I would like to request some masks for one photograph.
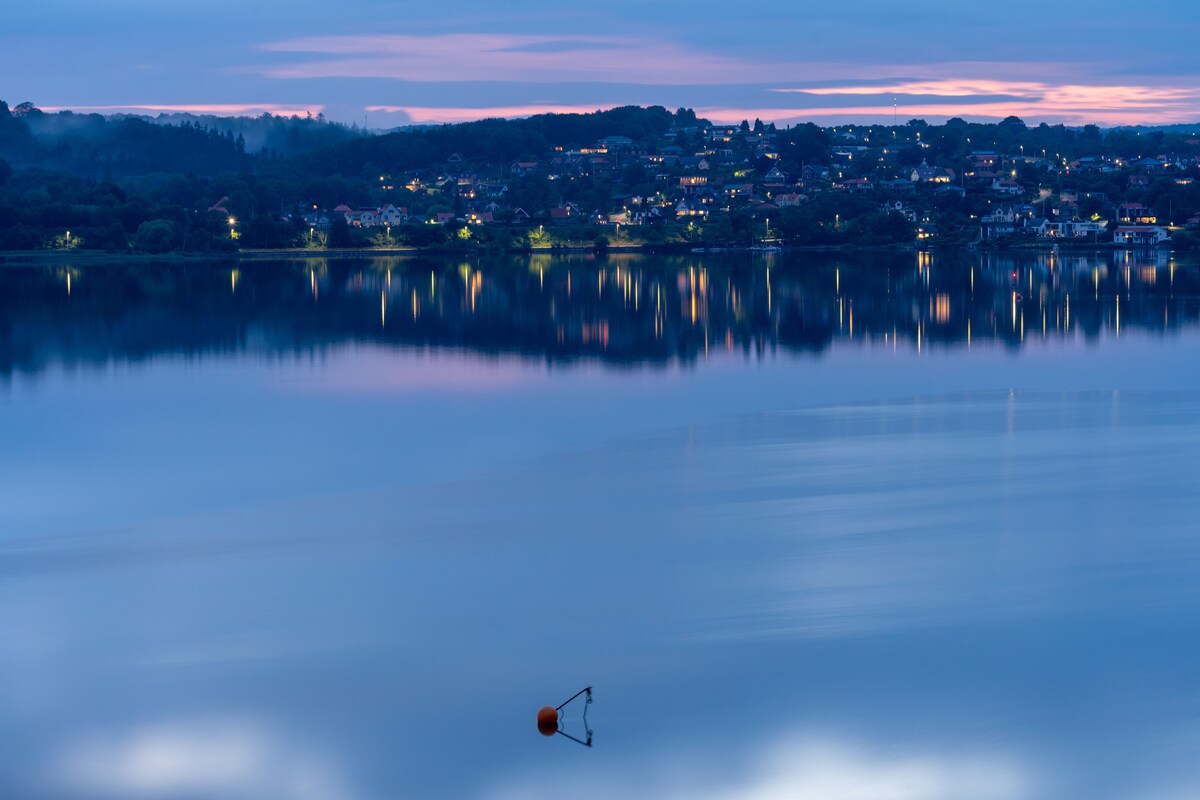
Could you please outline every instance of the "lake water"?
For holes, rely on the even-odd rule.
[[[529,257],[0,267],[0,796],[18,798],[706,798],[1186,798],[1200,793],[1200,264],[1164,254],[1027,255],[928,253],[875,255]],[[537,734],[534,715],[592,685],[594,748]],[[565,708],[564,732],[585,736],[578,700]]]

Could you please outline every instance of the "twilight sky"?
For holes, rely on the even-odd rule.
[[[624,104],[688,106],[715,121],[888,121],[919,116],[934,122],[953,115],[983,121],[1015,114],[1030,122],[1118,124],[1200,122],[1200,61],[1195,48],[1200,22],[1195,0],[1163,0],[1145,8],[1114,0],[984,3],[961,0],[850,0],[834,3],[758,0],[714,3],[709,0],[614,0],[593,4],[524,0],[518,3],[270,0],[18,0],[4,9],[0,38],[0,96],[11,104],[29,100],[46,109],[154,112],[180,110],[215,113],[315,113],[375,127],[557,111],[587,111]]]

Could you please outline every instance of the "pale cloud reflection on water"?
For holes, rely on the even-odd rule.
[[[349,800],[353,797],[334,768],[314,752],[308,751],[260,724],[246,720],[226,719],[203,719],[152,724],[130,730],[110,730],[85,736],[63,747],[46,772],[46,784],[72,796],[149,797],[182,797],[199,796],[229,798],[283,797],[298,800]]]
[[[1009,755],[948,752],[942,749],[922,751],[908,747],[874,746],[811,732],[791,732],[785,730],[749,748],[717,758],[669,753],[656,754],[655,762],[602,774],[586,769],[516,779],[484,796],[490,800],[523,800],[548,796],[547,787],[551,784],[561,795],[586,800],[616,797],[654,797],[666,800],[765,800],[772,798],[809,800],[1007,800],[1035,796],[1041,792],[1030,766]]]

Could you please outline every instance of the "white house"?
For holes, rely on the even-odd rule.
[[[399,225],[408,221],[408,213],[407,208],[398,208],[392,204],[388,203],[381,207],[378,212],[378,224],[387,225]]]
[[[1114,233],[1114,244],[1128,246],[1152,246],[1168,240],[1170,236],[1168,231],[1160,226],[1152,225],[1136,225],[1134,226],[1119,226]]]

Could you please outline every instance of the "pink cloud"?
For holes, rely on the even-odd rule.
[[[1040,82],[991,80],[954,78],[928,81],[914,81],[875,85],[775,89],[774,92],[826,96],[911,96],[970,97],[1002,96],[1023,98],[1033,103],[1052,105],[1057,108],[1090,110],[1097,109],[1156,108],[1164,106],[1180,105],[1195,110],[1200,99],[1200,89],[1165,86],[1053,84]]]
[[[1200,109],[1161,109],[1117,110],[1066,110],[1043,105],[1015,102],[899,105],[900,119],[957,117],[979,120],[997,120],[1016,115],[1027,121],[1048,120],[1074,125],[1093,124],[1114,125],[1196,123]],[[696,108],[697,114],[718,123],[735,123],[741,120],[759,118],[766,122],[789,123],[808,121],[868,120],[889,121],[893,118],[893,105],[888,104],[835,107],[755,108]]]
[[[896,82],[888,84],[849,86],[773,89],[781,93],[801,93],[821,96],[858,95],[922,95],[945,96],[968,96],[982,94],[1017,94],[1024,95],[1045,87],[1042,83],[963,78],[936,80]]]
[[[912,81],[887,84],[828,87],[776,89],[775,92],[800,94],[822,98],[834,96],[896,98],[905,116],[948,116],[1000,118],[1011,115],[1034,118],[1053,119],[1079,124],[1178,123],[1200,119],[1200,88],[1168,86],[1055,84],[1040,82],[953,78],[929,81]],[[773,110],[775,118],[782,113],[790,117],[867,116],[886,117],[891,115],[894,106],[886,102],[856,106],[831,107],[820,104],[795,108],[789,112]],[[946,101],[929,101],[929,97],[945,97]],[[915,97],[923,98],[918,102],[908,102]],[[968,98],[977,98],[971,102],[961,102]]]
[[[365,110],[374,113],[404,113],[416,124],[447,123],[468,122],[492,117],[511,118],[527,117],[545,113],[566,114],[589,113],[614,107],[614,105],[597,106],[593,105],[569,105],[530,104],[522,105],[487,107],[434,107],[385,105],[367,106]]]
[[[289,105],[265,103],[266,104],[140,104],[89,106],[45,106],[41,109],[48,112],[67,111],[83,112],[170,113],[186,113],[221,116],[254,115],[266,112],[276,116],[303,116],[307,114],[316,115],[324,110],[324,105]]]

